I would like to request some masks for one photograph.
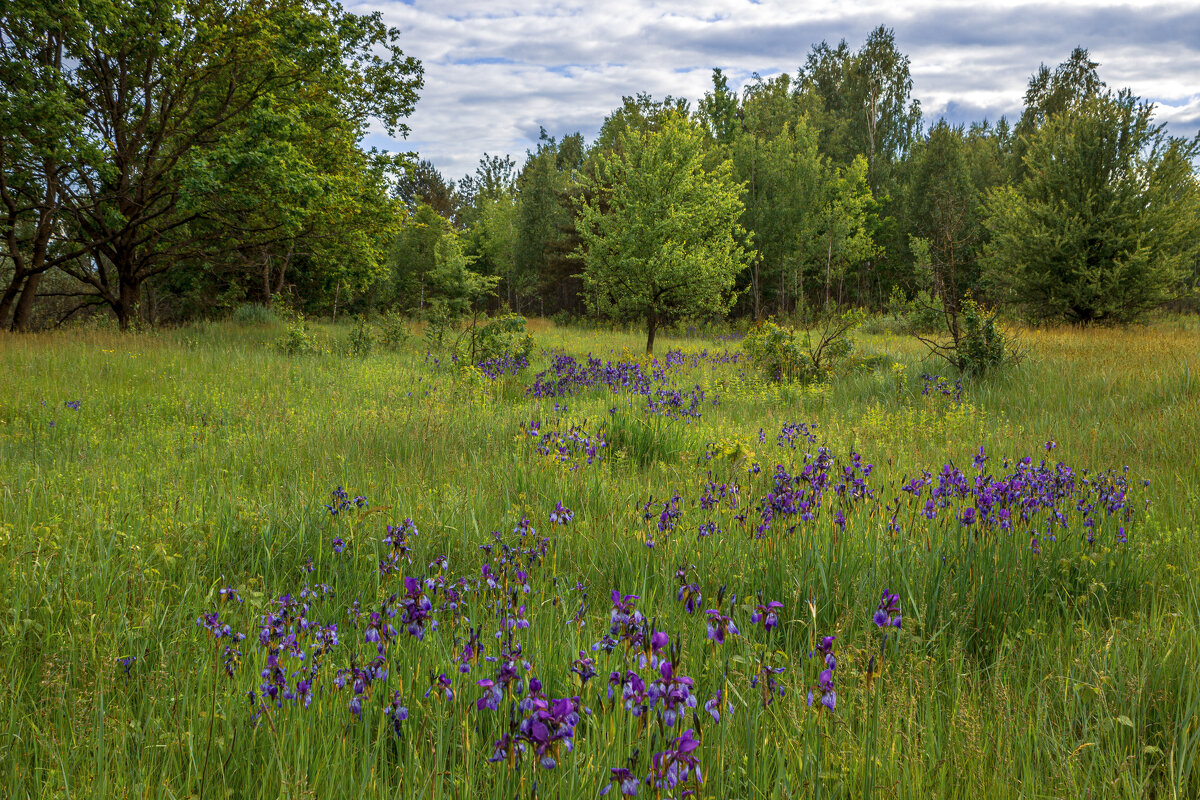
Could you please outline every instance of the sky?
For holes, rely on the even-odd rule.
[[[381,12],[387,23],[402,30],[401,47],[424,64],[425,82],[405,141],[373,131],[365,143],[385,150],[416,151],[453,180],[473,171],[482,154],[511,155],[520,166],[543,126],[554,137],[578,131],[590,140],[623,96],[646,92],[657,98],[669,95],[697,100],[711,87],[711,69],[720,66],[736,89],[750,81],[753,74],[795,73],[815,43],[846,41],[854,51],[880,23],[893,29],[898,50],[909,56],[914,97],[920,101],[927,125],[942,116],[954,123],[1019,116],[1026,84],[1039,65],[1057,66],[1077,45],[1088,48],[1102,78],[1110,88],[1126,88],[1158,104],[1159,117],[1174,135],[1194,136],[1200,127],[1200,2],[1108,2],[1100,0],[1031,3],[1020,0],[850,0],[668,0],[664,2],[555,0],[343,0],[355,13]]]

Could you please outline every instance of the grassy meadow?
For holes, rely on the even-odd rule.
[[[1146,328],[1022,331],[1030,356],[1008,372],[955,386],[921,378],[945,369],[904,336],[858,335],[877,365],[813,388],[764,383],[733,341],[660,337],[655,361],[641,355],[643,334],[564,329],[534,320],[537,348],[527,368],[493,377],[455,364],[416,335],[395,352],[285,356],[275,346],[282,326],[223,323],[129,335],[93,330],[0,338],[0,798],[595,797],[611,785],[609,796],[731,798],[1197,798],[1200,788],[1200,325],[1168,320]],[[590,384],[564,373],[567,355],[583,366],[589,353],[611,365]],[[883,592],[895,593],[902,625],[875,624]],[[344,341],[350,328],[326,326],[330,341]]]

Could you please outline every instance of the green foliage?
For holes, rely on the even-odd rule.
[[[469,269],[469,262],[462,249],[458,236],[451,233],[440,238],[435,247],[435,268],[429,276],[431,295],[443,302],[451,318],[457,320],[475,311],[483,300],[494,295],[496,287],[501,279],[498,275],[484,275]]]
[[[893,31],[880,25],[869,35],[858,52],[851,52],[844,39],[835,48],[824,42],[814,46],[800,72],[801,83],[820,101],[824,117],[822,149],[840,163],[848,165],[858,154],[868,161],[871,189],[879,189],[885,182],[889,165],[903,157],[920,132],[921,118],[920,104],[911,98],[912,84],[908,57],[897,50]]]
[[[398,351],[411,337],[407,320],[398,312],[394,310],[389,310],[380,315],[378,319],[379,335],[380,344],[386,349],[392,351]]]
[[[819,263],[824,263],[827,250],[823,237],[827,217],[822,213],[829,191],[832,168],[818,151],[816,132],[802,119],[784,122],[781,130],[761,134],[747,132],[736,135],[727,149],[738,180],[746,183],[741,223],[752,234],[758,257],[750,266],[750,295],[756,316],[761,316],[765,306],[771,305],[779,312],[791,311],[805,302],[804,287]],[[767,110],[758,107],[776,99],[773,85],[762,85],[747,102],[747,110],[766,116]],[[786,84],[786,74],[776,81]]]
[[[372,351],[375,341],[374,332],[363,315],[359,315],[355,321],[349,333],[346,346],[347,356],[362,358],[368,356]]]
[[[575,251],[577,240],[575,229],[576,210],[571,201],[574,192],[580,190],[575,176],[583,165],[585,149],[582,135],[574,134],[557,140],[543,131],[535,151],[531,152],[518,177],[512,274],[505,276],[505,297],[511,308],[521,309],[523,299],[528,295],[539,293],[547,311],[560,310],[578,311],[580,261]]]
[[[868,182],[868,167],[866,159],[859,155],[846,167],[832,169],[826,181],[821,199],[818,248],[824,250],[824,308],[829,311],[841,295],[844,280],[850,270],[876,257],[881,251],[873,236],[877,206]],[[833,294],[835,281],[837,285],[837,297]]]
[[[489,319],[481,325],[471,327],[457,348],[461,358],[465,357],[466,363],[475,364],[484,361],[504,359],[527,359],[532,353],[536,345],[534,338],[528,331],[526,319],[522,316],[514,314],[504,314]]]
[[[1008,339],[999,326],[996,311],[980,306],[975,300],[968,298],[962,303],[962,338],[958,347],[961,357],[961,371],[969,373],[983,373],[994,369],[1004,364],[1007,358],[1012,356]]]
[[[837,315],[827,316],[811,329],[798,330],[780,325],[769,319],[752,327],[743,341],[742,349],[767,378],[777,381],[797,381],[803,383],[814,383],[826,381],[839,371],[847,368],[855,363],[854,344],[850,334],[866,320],[863,311],[852,311]]]
[[[940,303],[926,290],[922,289],[915,293],[910,300],[898,286],[894,286],[887,302],[887,311],[897,319],[901,332],[920,333],[924,334],[935,333],[945,328],[946,323],[944,311]]]
[[[509,193],[496,197],[483,196],[477,200],[478,218],[472,232],[477,239],[482,262],[480,271],[500,277],[503,297],[510,306],[518,306],[524,298],[535,294],[537,287],[536,273],[520,265],[516,259],[518,204],[514,194]]]
[[[439,297],[434,297],[426,306],[424,314],[424,340],[430,348],[441,348],[444,344],[447,333],[453,329],[457,317],[453,314],[445,300]]]
[[[447,220],[454,219],[460,210],[460,197],[456,194],[454,181],[447,181],[433,163],[426,159],[420,159],[414,163],[405,165],[402,175],[396,183],[396,194],[407,210],[412,214],[422,206],[426,206],[435,214]]]
[[[940,336],[928,335],[916,330],[910,331],[935,355],[943,359],[964,375],[981,375],[1020,361],[1024,355],[1014,338],[1002,330],[997,310],[982,305],[968,295],[954,309],[944,305],[941,312],[943,321]]]
[[[422,311],[435,293],[430,274],[437,268],[437,248],[443,238],[454,235],[448,220],[437,213],[431,206],[422,203],[402,222],[388,259],[392,275],[391,300],[403,309]]]
[[[1026,175],[1018,185],[994,190],[987,199],[987,226],[992,236],[986,250],[987,278],[997,297],[1018,306],[1033,318],[1080,323],[1127,323],[1142,318],[1147,311],[1176,296],[1200,256],[1200,189],[1192,164],[1200,152],[1200,139],[1189,142],[1168,138],[1162,125],[1152,124],[1153,106],[1126,92],[1093,96],[1054,116],[1032,137],[1025,157]]]
[[[1025,107],[1015,127],[1014,155],[1016,162],[1013,166],[1013,173],[1019,175],[1027,169],[1021,158],[1027,151],[1029,142],[1040,129],[1055,116],[1077,109],[1082,103],[1101,94],[1105,87],[1097,72],[1098,63],[1092,60],[1087,48],[1076,47],[1067,59],[1052,70],[1043,63],[1031,77],[1024,97]]]
[[[297,314],[294,320],[288,323],[284,333],[276,342],[276,348],[281,352],[289,356],[310,355],[324,352],[325,348],[322,337],[309,327],[302,314]]]
[[[584,282],[587,300],[594,313],[619,319],[644,319],[647,327],[647,352],[651,352],[658,326],[682,317],[723,316],[733,303],[735,279],[751,258],[742,244],[747,235],[739,222],[743,207],[728,161],[708,171],[703,166],[703,133],[681,114],[667,113],[657,130],[630,128],[618,136],[618,148],[611,156],[598,156],[596,178],[588,184],[592,194],[581,201],[577,223],[585,264]]]
[[[30,166],[36,141],[57,142],[41,159],[29,185],[72,188],[35,207],[54,209],[49,221],[61,237],[65,258],[59,266],[128,327],[145,311],[142,295],[147,282],[157,277],[176,294],[221,294],[232,281],[252,275],[264,301],[302,261],[310,285],[366,284],[375,270],[381,231],[388,227],[387,175],[397,160],[364,152],[359,143],[373,124],[402,137],[422,80],[420,64],[400,51],[397,30],[386,27],[380,14],[355,15],[332,0],[285,0],[266,2],[103,0],[55,5],[43,24],[49,5],[22,1],[18,13],[2,15],[4,97],[28,116],[21,120],[6,111],[0,117],[29,131],[25,147],[10,147],[8,130],[1,130],[0,175],[14,172],[10,154]],[[9,74],[22,71],[45,87],[35,98],[10,92]],[[26,21],[47,45],[24,49]]]
[[[402,225],[390,258],[396,302],[404,307],[438,317],[445,315],[448,321],[458,320],[475,310],[478,303],[493,294],[501,278],[497,275],[485,275],[471,270],[472,260],[464,251],[462,239],[449,222],[423,203]]]
[[[978,280],[978,256],[984,233],[980,210],[982,193],[993,186],[986,174],[976,175],[972,167],[980,139],[978,132],[966,133],[962,126],[954,127],[941,120],[913,150],[907,162],[907,178],[904,191],[904,208],[917,285],[938,297],[957,302]]]

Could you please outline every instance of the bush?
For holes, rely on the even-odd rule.
[[[398,312],[394,310],[384,313],[379,319],[379,341],[388,350],[395,351],[401,348],[411,336],[406,319]]]
[[[309,329],[302,314],[297,314],[295,320],[289,323],[283,336],[277,341],[276,346],[281,352],[292,356],[319,353],[322,349],[319,337]]]
[[[296,297],[289,295],[274,292],[271,296],[271,304],[269,308],[275,320],[286,323],[293,323],[302,318],[303,315]]]
[[[995,309],[986,309],[972,299],[966,299],[962,306],[962,334],[958,347],[961,359],[960,369],[964,372],[975,373],[982,373],[1002,365],[1008,355],[1008,341],[1006,336],[997,324],[997,315]]]
[[[894,286],[888,300],[887,311],[897,319],[901,332],[928,334],[943,330],[947,326],[942,304],[926,290],[920,289],[910,300],[900,288]]]
[[[945,360],[963,374],[981,374],[1021,360],[1022,355],[1016,346],[1016,342],[1001,330],[996,309],[986,308],[968,296],[959,305],[957,311],[949,311],[948,339],[927,338],[918,333],[914,335],[934,354]]]
[[[766,376],[773,380],[792,380],[804,383],[813,383],[823,381],[837,371],[854,363],[854,349],[851,333],[863,323],[865,317],[861,310],[827,318],[812,329],[799,332],[791,328],[780,326],[770,319],[753,327],[743,341],[743,349]]]
[[[373,332],[363,315],[359,315],[354,326],[350,332],[347,344],[347,354],[352,357],[367,357],[373,348],[374,340]]]
[[[528,333],[526,320],[523,316],[512,314],[505,314],[489,319],[485,324],[471,329],[465,333],[457,348],[461,360],[474,364],[486,361],[528,359],[535,347],[535,339]]]

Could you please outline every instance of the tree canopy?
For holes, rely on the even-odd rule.
[[[49,212],[55,217],[59,247],[67,256],[57,265],[79,283],[78,297],[109,305],[124,328],[136,317],[145,283],[178,267],[206,260],[214,250],[296,252],[298,243],[341,238],[342,249],[353,250],[365,206],[379,203],[389,160],[363,153],[358,145],[372,120],[394,135],[403,135],[421,83],[421,66],[398,47],[398,30],[386,28],[380,15],[347,14],[334,0],[80,0],[56,5],[51,18],[43,19],[45,3],[21,1],[16,14],[5,13],[0,37],[23,43],[21,48],[7,48],[0,66],[6,90],[6,125],[27,133],[4,133],[2,173],[20,176],[21,192],[37,202],[10,203],[8,230],[24,229],[28,221]],[[23,259],[22,245],[9,236],[9,258]],[[279,205],[269,208],[263,197],[280,197]]]
[[[1038,317],[1076,322],[1130,322],[1175,295],[1200,253],[1200,191],[1191,162],[1200,154],[1200,139],[1189,142],[1167,136],[1163,127],[1152,122],[1153,106],[1128,93],[1094,95],[1054,116],[1031,138],[1024,158],[1025,176],[1018,185],[996,188],[988,198],[986,225],[992,236],[986,249],[990,280],[1005,296]]]
[[[1057,66],[1040,65],[1030,76],[1020,118],[926,124],[906,56],[891,29],[879,25],[859,44],[818,42],[792,72],[752,76],[740,86],[722,69],[713,69],[711,90],[696,100],[632,92],[607,116],[594,139],[546,127],[522,159],[486,152],[467,175],[451,176],[427,154],[380,152],[365,145],[369,129],[404,137],[424,73],[379,14],[354,14],[330,0],[10,0],[0,18],[0,325],[21,331],[105,313],[125,327],[224,314],[240,304],[285,301],[312,315],[340,308],[443,314],[476,275],[482,282],[472,304],[569,319],[584,314],[647,324],[648,343],[673,321],[726,314],[804,318],[842,308],[912,308],[917,298],[954,320],[968,299],[1038,320],[1122,324],[1168,302],[1200,310],[1196,190],[1197,143],[1171,137],[1134,93],[1110,91],[1088,49],[1077,47]]]
[[[736,276],[747,264],[750,256],[744,246],[747,235],[739,220],[743,210],[740,186],[733,180],[731,163],[723,162],[711,169],[704,168],[704,133],[680,112],[667,112],[656,129],[629,127],[618,134],[612,154],[598,156],[592,196],[581,201],[577,226],[582,242],[585,296],[594,313],[619,319],[643,319],[647,329],[647,352],[652,352],[657,330],[664,324],[681,318],[725,315],[733,303]]]

